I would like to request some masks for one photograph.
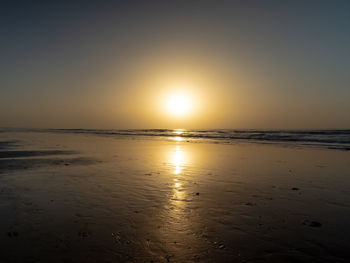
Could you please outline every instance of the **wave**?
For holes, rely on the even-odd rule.
[[[47,132],[64,133],[68,133],[91,134],[109,136],[145,136],[168,137],[180,137],[185,139],[208,140],[228,143],[230,142],[241,141],[271,143],[285,143],[297,145],[310,145],[324,147],[334,149],[350,150],[350,130],[241,130],[223,129],[209,130],[159,129],[144,129],[110,130],[88,129],[0,129],[0,132],[13,131]]]

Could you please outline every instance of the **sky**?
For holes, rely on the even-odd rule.
[[[350,129],[350,1],[232,1],[180,1],[130,1],[2,1],[0,8],[0,127],[52,128],[133,129],[146,128],[231,129]],[[169,110],[168,104],[174,96],[185,97],[188,108],[185,113],[175,114]]]

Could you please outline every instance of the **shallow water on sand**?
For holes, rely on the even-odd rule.
[[[291,147],[250,143],[225,144],[183,139],[179,137],[105,137],[93,134],[77,134],[25,132],[3,132],[0,136],[0,262],[336,262],[347,261],[350,257],[350,204],[349,175],[350,151],[305,147]]]

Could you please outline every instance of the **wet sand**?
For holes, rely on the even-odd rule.
[[[277,144],[236,143],[232,144],[214,143],[209,140],[183,140],[179,138],[168,138],[121,136],[117,137],[77,134],[2,132],[0,138],[0,262],[348,262],[350,258],[350,151],[312,147],[295,147]]]

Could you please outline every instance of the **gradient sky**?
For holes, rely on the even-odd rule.
[[[0,4],[0,127],[77,128],[234,128],[313,129],[350,128],[350,1],[182,1],[141,1],[4,1]],[[191,94],[194,104],[192,113],[182,118],[176,118],[166,113],[162,103],[163,98],[175,90],[181,90]]]

